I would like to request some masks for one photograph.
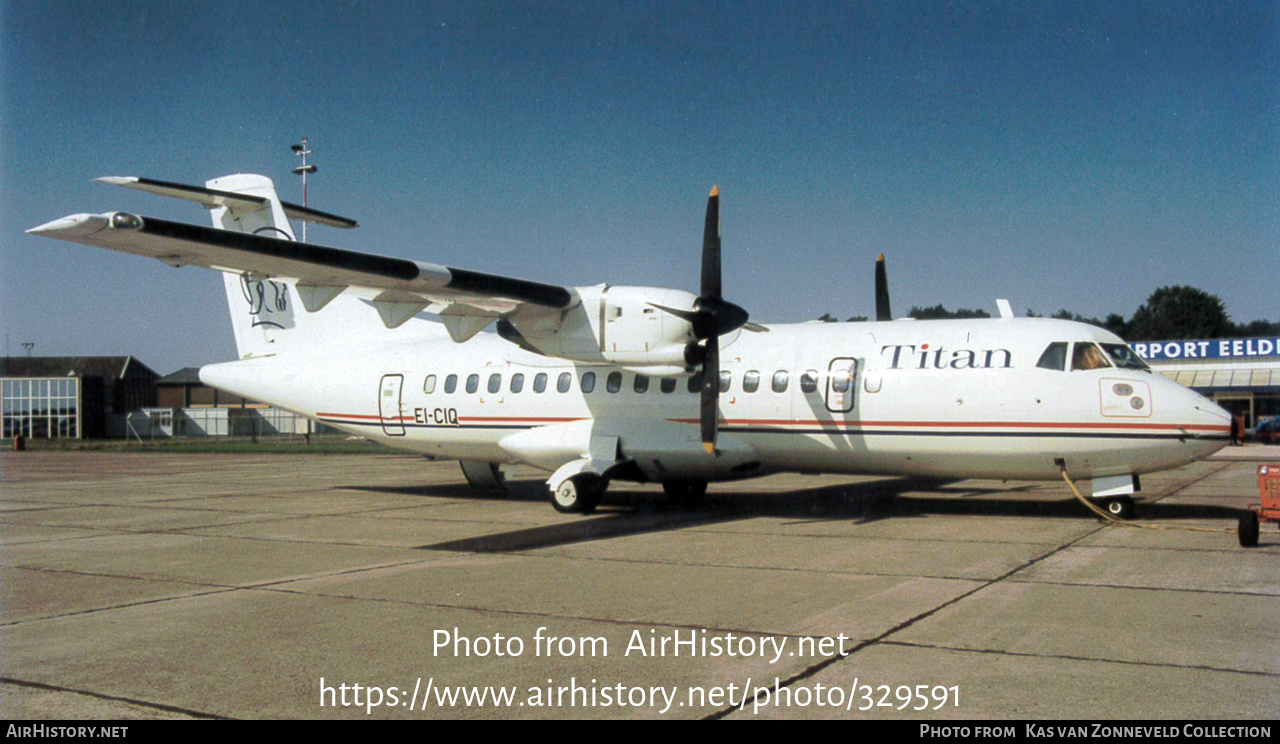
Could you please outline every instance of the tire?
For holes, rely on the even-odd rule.
[[[1257,546],[1259,538],[1259,524],[1258,515],[1252,511],[1248,511],[1240,516],[1237,528],[1239,543],[1242,547],[1253,547]]]
[[[705,496],[708,485],[706,481],[669,481],[661,484],[665,494],[671,503],[684,508],[690,508],[699,504]]]
[[[595,474],[581,473],[564,481],[557,490],[550,492],[550,499],[553,506],[558,512],[565,513],[588,514],[595,510],[607,486],[607,482]]]
[[[1133,499],[1126,496],[1108,499],[1103,504],[1103,508],[1111,517],[1122,520],[1127,520],[1132,519],[1135,507]]]

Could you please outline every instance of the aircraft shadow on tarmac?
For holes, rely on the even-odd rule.
[[[617,482],[605,496],[595,514],[557,523],[420,546],[421,550],[484,553],[529,550],[648,533],[733,522],[758,517],[791,518],[801,522],[848,521],[861,525],[886,519],[911,519],[929,515],[1098,519],[1073,498],[1037,499],[1019,498],[1050,487],[1043,484],[1020,484],[999,488],[979,489],[954,485],[955,481],[919,478],[890,478],[785,492],[710,491],[700,504],[687,508],[671,503],[660,494],[631,490]],[[501,496],[478,494],[466,484],[401,487],[340,487],[348,490],[385,492],[436,498],[546,502],[545,485],[541,480],[509,481],[507,493]],[[1141,521],[1202,520],[1235,520],[1241,511],[1224,506],[1155,503],[1139,505],[1137,515]]]

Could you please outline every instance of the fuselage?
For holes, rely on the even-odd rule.
[[[1209,400],[1151,371],[1105,355],[1099,367],[1073,370],[1073,353],[1122,347],[1122,340],[1099,328],[1067,321],[1022,318],[954,321],[909,321],[773,325],[764,333],[738,331],[722,338],[719,436],[714,454],[704,453],[699,440],[699,396],[687,378],[651,378],[636,370],[564,361],[527,352],[491,333],[458,344],[438,332],[407,333],[404,340],[348,344],[208,366],[200,374],[208,384],[305,415],[328,425],[402,449],[440,458],[528,464],[551,470],[586,454],[600,438],[616,437],[620,456],[635,462],[634,476],[658,481],[684,479],[721,480],[785,471],[1034,479],[1058,478],[1060,459],[1074,478],[1093,478],[1150,472],[1178,466],[1213,453],[1229,441],[1230,416]],[[1057,343],[1064,359],[1055,369]]]

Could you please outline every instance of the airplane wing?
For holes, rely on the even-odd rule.
[[[701,291],[698,295],[670,288],[601,286],[572,289],[412,260],[387,257],[294,241],[288,216],[354,228],[354,221],[281,202],[269,177],[240,173],[206,181],[203,187],[139,178],[104,178],[101,182],[200,203],[211,211],[212,228],[121,212],[74,214],[31,229],[29,233],[155,258],[171,266],[194,265],[236,274],[250,281],[270,278],[292,282],[306,311],[315,313],[341,294],[349,291],[373,303],[387,328],[395,328],[424,310],[438,314],[455,342],[467,341],[499,317],[498,336],[530,352],[580,362],[613,364],[654,376],[702,375],[700,414],[703,447],[715,451],[721,338],[741,328],[761,332],[769,329],[748,323],[748,311],[723,298],[721,279],[720,194],[717,186],[709,193],[703,233]]]
[[[522,315],[561,311],[577,303],[576,295],[567,288],[411,260],[401,259],[124,213],[75,214],[29,229],[29,233],[155,258],[173,267],[192,265],[255,277],[294,280],[305,309],[314,313],[348,288],[371,298],[387,327],[396,327],[424,309],[440,314],[456,341],[472,337],[494,319],[523,311]],[[228,192],[209,194],[211,190],[161,183],[150,191],[171,190],[170,194],[218,207],[233,201],[252,201],[253,197]]]

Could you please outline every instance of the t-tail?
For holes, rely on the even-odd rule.
[[[346,287],[312,279],[302,283],[294,279],[223,269],[223,282],[233,326],[238,358],[244,359],[278,355],[287,352],[318,353],[327,345],[380,339],[388,330],[374,307],[366,300],[345,291]],[[204,188],[143,178],[100,178],[100,182],[196,202],[209,209],[213,228],[281,240],[296,241],[290,219],[303,220],[338,228],[357,228],[356,221],[280,200],[271,178],[255,174],[234,174],[206,181]]]

